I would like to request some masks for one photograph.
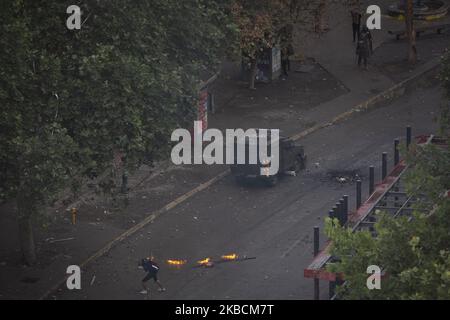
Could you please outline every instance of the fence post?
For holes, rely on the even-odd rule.
[[[345,225],[347,223],[348,219],[348,201],[349,197],[348,195],[344,195],[343,197],[344,203],[343,218],[343,225]]]
[[[316,257],[318,255],[319,251],[319,228],[320,227],[316,226],[314,228],[314,257]],[[314,300],[319,300],[319,279],[315,278],[314,279]]]
[[[341,201],[339,201],[336,203],[336,207],[335,216],[338,220],[340,225],[342,226],[341,216],[342,214],[342,206]]]
[[[340,209],[339,220],[340,226],[342,227],[344,226],[344,222],[345,218],[344,219],[345,211],[345,202],[343,198],[342,197],[339,201],[340,205]]]
[[[336,283],[335,281],[330,281],[329,284],[329,299],[330,299],[335,295],[335,291]]]
[[[374,191],[375,182],[374,181],[374,172],[375,170],[374,166],[370,166],[369,169],[369,197],[371,196]]]
[[[384,152],[382,154],[382,180],[384,180],[386,178],[387,174],[387,154],[388,153]]]
[[[356,207],[357,211],[361,206],[362,200],[362,182],[359,178],[356,182]]]
[[[395,166],[398,165],[399,161],[400,161],[399,152],[398,145],[399,147],[399,139],[395,139],[394,142],[394,164]]]

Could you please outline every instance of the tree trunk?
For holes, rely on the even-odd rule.
[[[256,59],[252,59],[251,64],[250,72],[249,87],[251,89],[255,89],[255,81],[257,69],[257,61]]]
[[[327,2],[323,0],[320,0],[317,10],[315,20],[315,32],[319,34],[319,37],[321,37],[322,33],[326,32],[328,29],[328,25],[326,17],[327,7]]]
[[[408,45],[409,49],[408,56],[408,61],[412,64],[416,64],[417,60],[416,37],[414,27],[414,7],[413,0],[407,0],[407,4],[405,10],[406,31],[408,39]]]
[[[18,215],[19,235],[20,245],[24,262],[28,265],[32,265],[36,263],[36,255],[32,223],[31,217],[34,212],[33,206],[28,203],[26,198],[18,197],[17,201]]]

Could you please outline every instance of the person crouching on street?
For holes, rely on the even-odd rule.
[[[146,285],[147,282],[151,279],[155,280],[154,281],[159,287],[158,291],[163,292],[166,290],[158,279],[157,276],[158,272],[160,268],[156,262],[155,262],[153,257],[148,257],[141,260],[141,266],[147,274],[142,280],[142,284],[143,290],[139,293],[144,294],[148,294],[148,289]]]

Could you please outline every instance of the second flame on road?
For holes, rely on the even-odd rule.
[[[180,266],[185,265],[187,261],[185,260],[167,260],[167,262],[169,265]]]

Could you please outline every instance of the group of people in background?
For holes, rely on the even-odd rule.
[[[369,58],[373,53],[373,38],[371,33],[365,24],[362,24],[363,16],[359,8],[353,8],[350,12],[352,20],[353,43],[356,43],[356,49],[357,63],[359,67],[363,67],[367,71]],[[282,72],[281,76],[283,80],[287,77],[290,70],[290,57],[295,53],[292,44],[292,27],[290,24],[281,31],[281,66]]]
[[[356,54],[359,68],[363,64],[365,69],[368,70],[368,58],[372,55],[373,51],[373,40],[372,35],[366,25],[361,26],[362,19],[362,15],[359,9],[354,9],[350,12],[352,19],[353,41],[356,45]]]

